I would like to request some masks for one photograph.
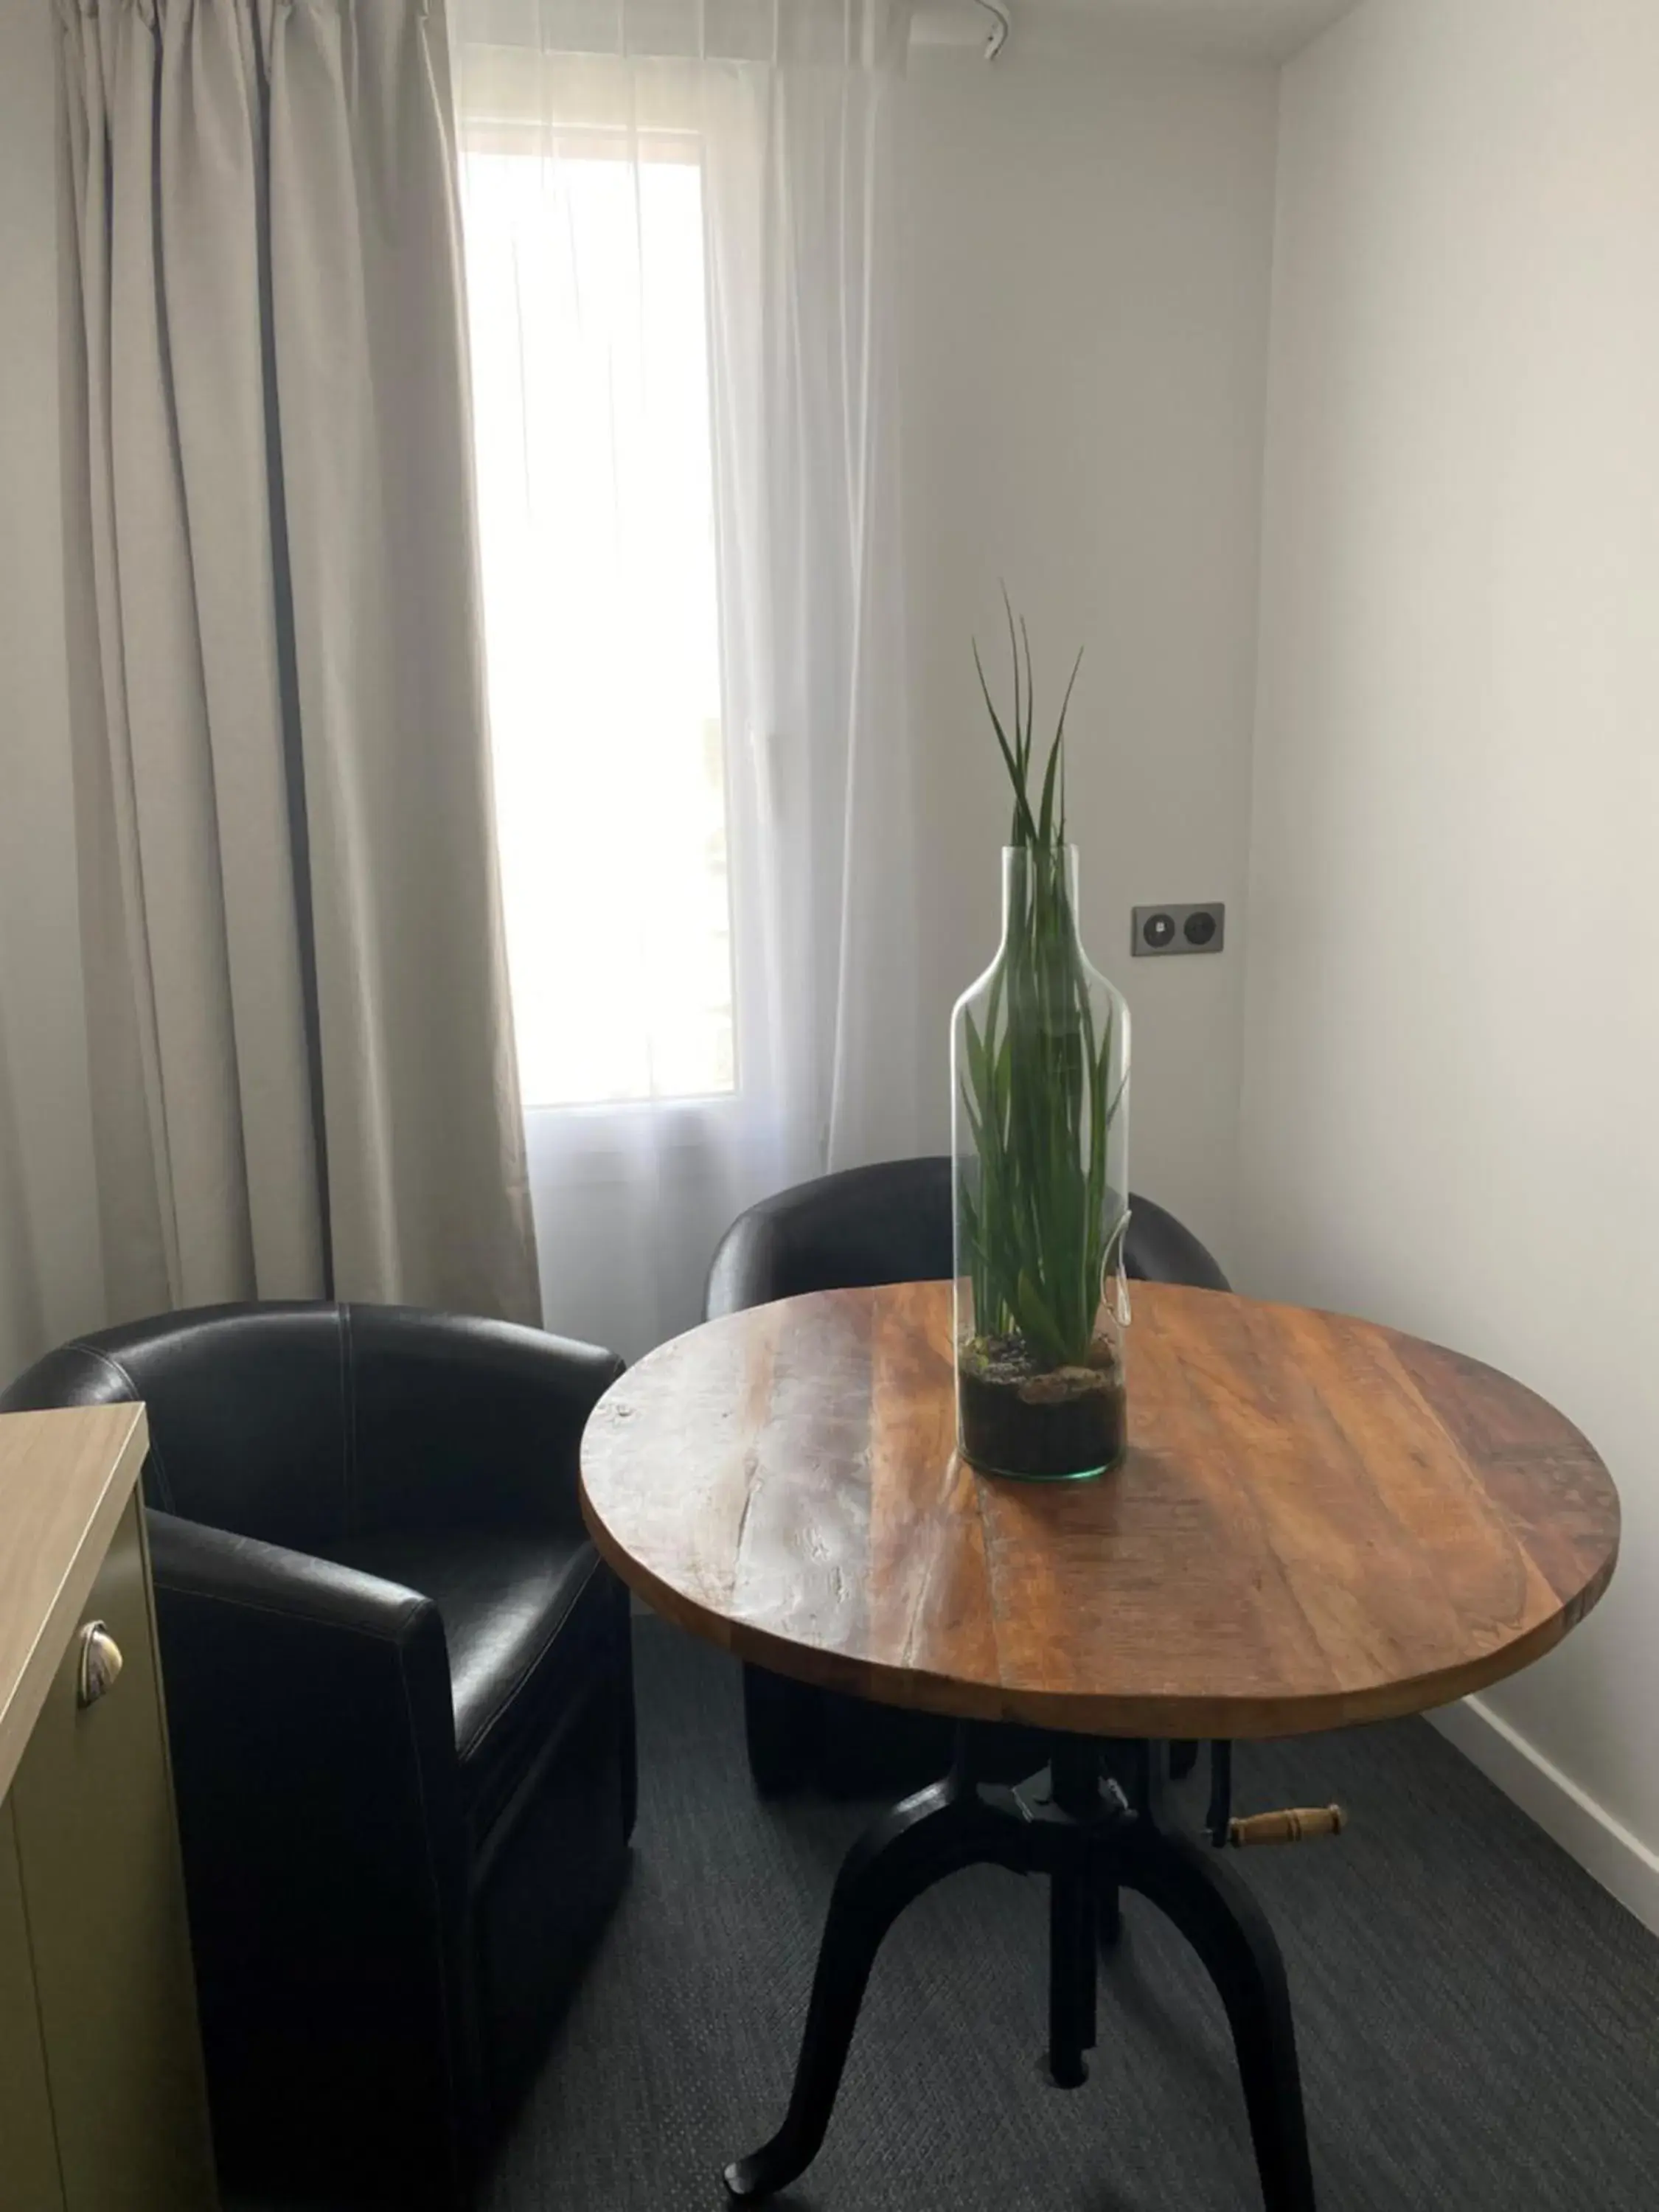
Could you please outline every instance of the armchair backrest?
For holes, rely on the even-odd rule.
[[[347,1476],[346,1366],[342,1353],[342,1308],[325,1303],[270,1303],[190,1310],[85,1335],[46,1355],[0,1395],[0,1412],[143,1400],[147,1406],[152,1444],[143,1480],[149,1504],[242,1535],[305,1551],[322,1550],[343,1532]]]
[[[948,1279],[953,1273],[951,1161],[946,1157],[932,1156],[841,1171],[776,1194],[750,1208],[731,1226],[714,1255],[706,1290],[705,1313],[708,1318],[810,1291]],[[1125,1270],[1132,1277],[1226,1291],[1228,1280],[1207,1249],[1171,1214],[1149,1200],[1132,1194]]]
[[[228,1533],[327,1557],[338,1540],[377,1527],[535,1519],[580,1534],[577,1448],[588,1413],[623,1367],[614,1354],[507,1322],[370,1304],[265,1303],[182,1311],[83,1336],[44,1357],[0,1395],[0,1412],[143,1399],[152,1436],[143,1486],[149,1504]]]
[[[880,1164],[830,1175],[769,1197],[738,1217],[725,1235],[713,1261],[706,1290],[706,1318],[811,1291],[950,1278],[953,1271],[950,1160],[941,1157]]]

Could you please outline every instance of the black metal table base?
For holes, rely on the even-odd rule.
[[[790,2103],[781,2127],[769,2142],[726,2169],[726,2187],[738,2201],[760,2200],[785,2188],[809,2166],[824,2139],[872,1966],[883,1938],[905,1907],[925,1890],[963,1866],[988,1863],[1048,1876],[1050,1887],[1050,1978],[1048,2067],[1056,2086],[1073,2088],[1087,2078],[1086,2053],[1095,2045],[1097,1945],[1116,1935],[1119,1892],[1134,1891],[1160,1910],[1192,1943],[1218,1989],[1231,2026],[1267,2212],[1314,2212],[1315,2201],[1291,2008],[1282,1958],[1268,1923],[1247,1887],[1224,1861],[1164,1816],[1161,1746],[1055,1735],[1046,1771],[1015,1789],[982,1780],[994,1732],[964,1726],[951,1773],[889,1812],[854,1845],[838,1874],[823,1936]]]

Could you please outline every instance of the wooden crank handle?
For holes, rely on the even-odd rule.
[[[1293,1808],[1231,1819],[1226,1836],[1230,1845],[1236,1848],[1293,1844],[1316,1838],[1340,1834],[1346,1822],[1342,1807],[1334,1804],[1322,1808]]]

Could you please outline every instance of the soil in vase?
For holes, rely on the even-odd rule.
[[[957,1361],[958,1417],[963,1455],[981,1471],[1030,1480],[1078,1479],[1106,1472],[1120,1463],[1127,1443],[1127,1408],[1121,1364],[1115,1349],[1103,1336],[1094,1338],[1086,1363],[1057,1367],[1038,1357],[1020,1335],[975,1336],[959,1347]]]

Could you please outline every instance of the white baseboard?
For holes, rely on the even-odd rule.
[[[1477,1696],[1429,1716],[1439,1731],[1651,1931],[1659,1934],[1659,1855],[1607,1813]]]

